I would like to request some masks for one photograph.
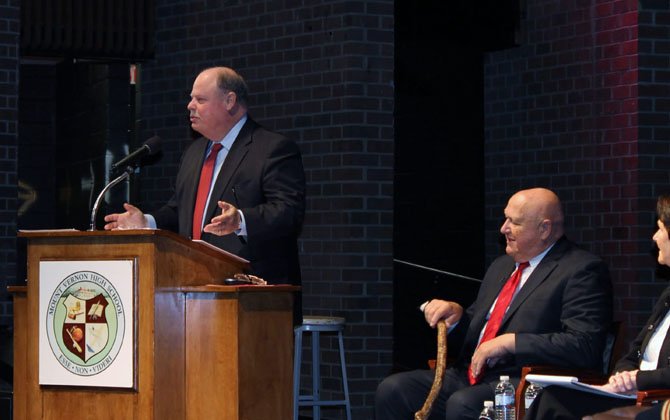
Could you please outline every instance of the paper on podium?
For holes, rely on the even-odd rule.
[[[578,378],[570,376],[551,375],[529,374],[524,378],[528,381],[540,385],[544,387],[552,385],[565,387],[593,394],[606,396],[614,398],[627,399],[636,399],[636,394],[624,394],[611,392],[603,390],[598,386],[591,385],[579,382]]]
[[[73,228],[62,228],[57,229],[19,229],[18,232],[25,233],[50,233],[69,232],[73,232],[78,231],[77,229]]]

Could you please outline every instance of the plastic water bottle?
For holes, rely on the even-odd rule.
[[[535,399],[539,393],[542,389],[542,387],[531,382],[529,386],[527,387],[525,392],[524,399],[525,409],[528,410]]]
[[[484,406],[479,416],[479,420],[495,420],[496,418],[496,414],[494,408],[494,402],[492,401],[484,401]]]
[[[495,389],[495,410],[496,420],[515,420],[516,416],[515,409],[515,388],[509,380],[509,376],[505,375],[500,376],[500,380]]]

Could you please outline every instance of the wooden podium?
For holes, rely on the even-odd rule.
[[[18,233],[28,241],[28,286],[10,287],[14,300],[14,419],[26,420],[45,419],[71,420],[79,418],[128,420],[163,419],[289,419],[292,415],[292,353],[293,339],[292,310],[294,286],[223,286],[214,283],[244,270],[245,262],[225,255],[207,245],[190,241],[173,233],[158,230],[106,231],[31,231]],[[133,323],[134,387],[128,389],[39,384],[39,274],[41,261],[77,261],[130,260],[135,261]]]

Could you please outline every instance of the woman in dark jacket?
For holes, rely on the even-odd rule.
[[[670,388],[670,335],[667,330],[670,325],[670,286],[664,290],[654,307],[648,322],[633,342],[628,353],[618,361],[608,383],[601,387],[610,392],[629,394],[642,390]],[[526,415],[525,419],[578,419],[582,416],[632,404],[631,400],[597,395],[551,385],[545,389],[532,404]],[[657,204],[658,229],[652,237],[659,250],[658,262],[663,265],[670,266],[670,238],[668,230],[670,226],[670,194],[659,197]]]

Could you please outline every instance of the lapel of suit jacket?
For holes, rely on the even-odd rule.
[[[501,328],[516,311],[519,307],[532,293],[541,283],[545,281],[558,265],[558,261],[564,254],[568,245],[568,241],[562,238],[557,241],[553,248],[545,256],[536,267],[512,301],[502,321]]]
[[[253,138],[253,132],[257,125],[249,116],[246,122],[240,131],[225,159],[215,182],[210,199],[207,212],[208,216],[207,220],[210,220],[217,212],[218,207],[217,202],[222,197],[224,192],[228,189],[230,181],[247,154]],[[238,203],[230,203],[237,207]]]
[[[639,358],[641,359],[651,338],[658,327],[663,320],[670,308],[670,288],[666,288],[654,309],[653,320],[647,327],[647,332],[640,346],[640,353]],[[659,353],[658,367],[667,367],[670,363],[668,359],[670,355],[670,332],[669,330],[665,337]]]
[[[494,279],[494,283],[485,293],[482,297],[481,306],[481,310],[474,314],[471,324],[475,326],[474,331],[476,337],[474,337],[478,342],[480,333],[485,324],[486,323],[494,302],[500,293],[503,287],[515,269],[515,265],[512,259],[510,257],[504,264],[503,262],[498,274],[493,274],[501,276],[497,279]]]

